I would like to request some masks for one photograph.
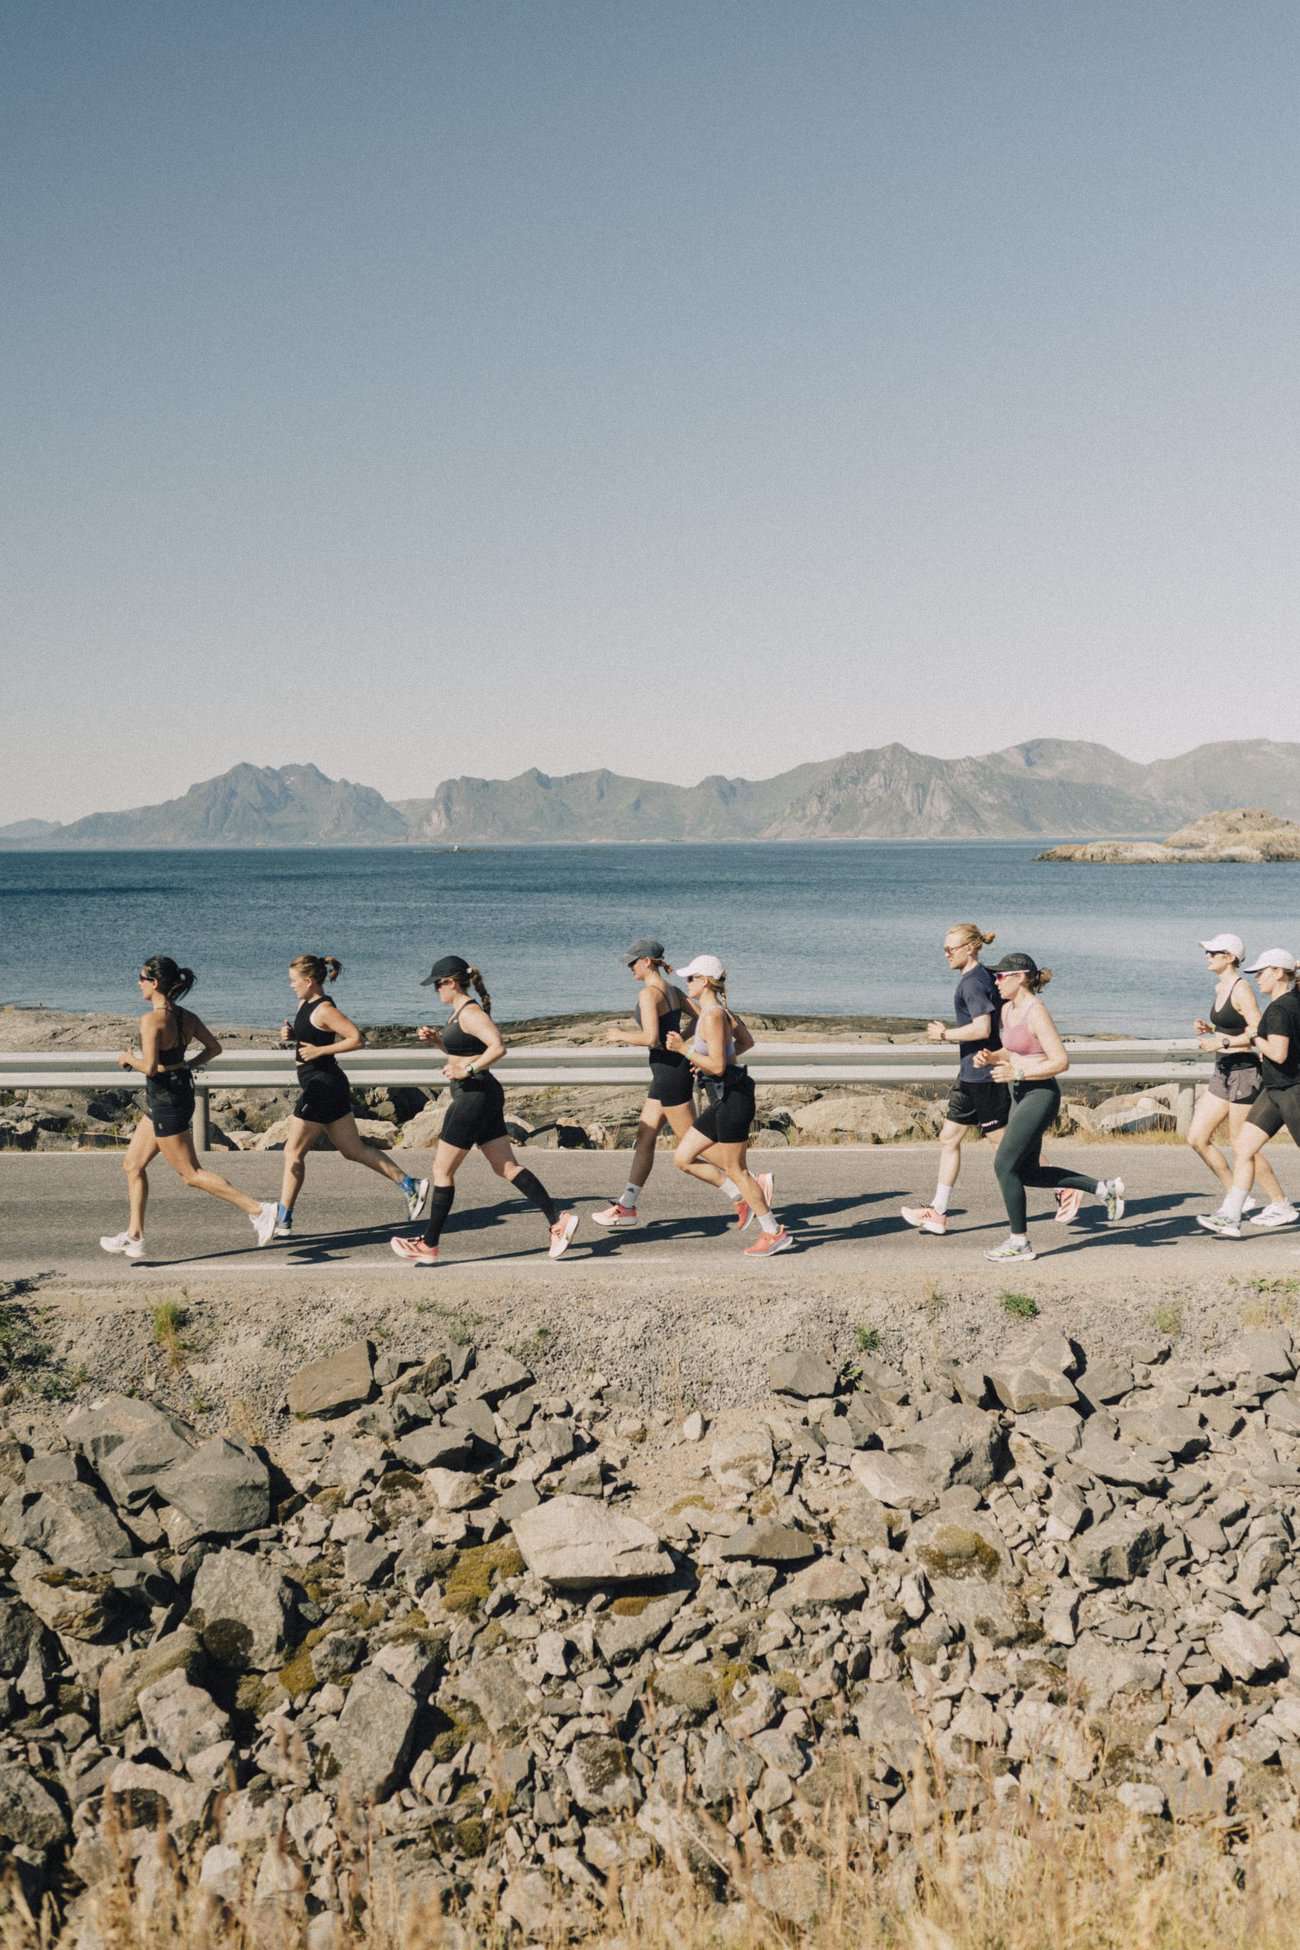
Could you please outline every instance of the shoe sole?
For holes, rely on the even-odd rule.
[[[639,1218],[631,1219],[622,1218],[618,1219],[605,1219],[592,1215],[592,1222],[607,1230],[628,1229],[637,1229],[642,1223]]]
[[[792,1235],[775,1245],[760,1253],[755,1247],[745,1249],[744,1256],[766,1259],[776,1256],[780,1253],[793,1248],[795,1241]]]
[[[1000,1254],[990,1250],[985,1255],[986,1259],[996,1264],[1030,1263],[1036,1259],[1036,1253]]]
[[[438,1258],[425,1258],[421,1256],[412,1254],[402,1249],[404,1243],[397,1240],[390,1240],[390,1248],[396,1256],[405,1264],[413,1266],[434,1266],[440,1263]]]
[[[1207,1225],[1203,1219],[1198,1218],[1198,1226],[1215,1238],[1232,1239],[1239,1239],[1243,1236],[1239,1230],[1232,1232],[1225,1231],[1215,1226]]]
[[[926,1233],[932,1236],[946,1236],[947,1226],[936,1226],[933,1222],[908,1218],[905,1213],[899,1212],[905,1224],[918,1233]]]
[[[1259,1217],[1252,1217],[1247,1222],[1261,1230],[1269,1230],[1284,1229],[1300,1222],[1300,1213],[1294,1217],[1279,1219],[1266,1219]]]
[[[133,1261],[138,1261],[144,1257],[143,1249],[133,1252],[124,1247],[111,1247],[103,1246],[101,1241],[101,1250],[111,1256],[120,1256]]]

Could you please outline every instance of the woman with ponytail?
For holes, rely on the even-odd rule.
[[[939,1139],[940,1153],[935,1191],[929,1206],[903,1206],[900,1213],[906,1223],[924,1234],[946,1234],[950,1200],[961,1169],[963,1141],[973,1133],[991,1137],[1006,1126],[1010,1112],[1010,1092],[1004,1083],[991,1081],[978,1067],[981,1052],[998,1047],[1001,1004],[993,974],[980,960],[980,950],[996,938],[970,921],[949,927],[942,946],[950,971],[957,975],[952,1027],[937,1019],[928,1023],[927,1036],[931,1042],[956,1044],[961,1052],[956,1081],[951,1086]]]
[[[630,1229],[639,1225],[639,1196],[653,1170],[658,1134],[665,1120],[679,1141],[690,1129],[694,1121],[693,1076],[687,1057],[666,1047],[666,1036],[679,1030],[683,1015],[690,1013],[686,994],[670,982],[663,943],[647,936],[632,943],[626,952],[626,965],[640,987],[635,1031],[620,1023],[607,1026],[606,1041],[648,1050],[651,1087],[641,1110],[629,1179],[618,1199],[592,1216],[594,1223],[610,1229]]]
[[[676,1148],[674,1161],[678,1169],[721,1191],[733,1203],[739,1231],[747,1228],[752,1218],[758,1220],[759,1236],[745,1251],[746,1256],[769,1257],[792,1247],[793,1237],[771,1210],[772,1175],[755,1175],[748,1170],[747,1148],[756,1108],[753,1078],[735,1059],[754,1045],[748,1027],[727,1007],[726,970],[717,956],[699,955],[676,974],[687,983],[686,994],[697,1024],[691,1043],[674,1031],[665,1037],[666,1048],[689,1057],[702,1082],[709,1102]]]
[[[1122,1178],[1100,1179],[1041,1163],[1041,1145],[1059,1110],[1060,1092],[1056,1079],[1069,1069],[1069,1058],[1055,1024],[1040,995],[1053,976],[1024,952],[1004,956],[992,971],[1001,997],[1000,1049],[982,1049],[975,1058],[976,1066],[1010,1087],[1012,1108],[994,1165],[1011,1226],[1007,1240],[984,1255],[995,1263],[1033,1260],[1036,1255],[1028,1239],[1026,1187],[1044,1187],[1056,1190],[1056,1222],[1072,1224],[1086,1195],[1103,1200],[1108,1221],[1114,1223],[1124,1215],[1125,1187]]]
[[[435,1265],[439,1262],[440,1236],[453,1202],[456,1174],[472,1148],[478,1147],[493,1170],[533,1204],[545,1217],[550,1233],[549,1255],[558,1259],[567,1249],[579,1224],[576,1211],[559,1209],[535,1175],[517,1161],[508,1137],[504,1117],[504,1092],[490,1069],[505,1053],[506,1045],[490,1014],[490,998],[479,970],[457,955],[440,958],[421,986],[435,986],[440,1002],[450,1010],[449,1021],[441,1030],[422,1024],[416,1033],[421,1042],[440,1048],[447,1059],[442,1073],[450,1086],[450,1102],[434,1157],[433,1186],[424,1234],[419,1240],[395,1234],[390,1241],[394,1254],[413,1265]]]
[[[148,1197],[147,1167],[160,1152],[185,1184],[236,1206],[248,1216],[260,1247],[268,1244],[273,1236],[276,1213],[274,1202],[260,1202],[237,1190],[222,1176],[199,1165],[190,1129],[195,1107],[193,1071],[220,1054],[221,1044],[197,1015],[179,1005],[196,980],[193,970],[181,967],[169,956],[154,955],[142,965],[138,977],[141,997],[149,1006],[140,1019],[140,1053],[122,1051],[117,1065],[145,1076],[145,1112],[131,1140],[123,1163],[128,1182],[129,1218],[126,1231],[99,1239],[102,1250],[136,1260],[144,1258],[144,1226]],[[201,1054],[187,1061],[186,1051],[194,1040],[201,1044]]]
[[[418,1220],[429,1191],[429,1183],[404,1173],[388,1155],[363,1143],[353,1115],[349,1082],[337,1058],[364,1046],[364,1035],[324,991],[324,982],[338,980],[343,966],[334,956],[301,954],[289,964],[289,984],[300,1005],[293,1020],[282,1025],[281,1040],[296,1047],[300,1094],[290,1121],[275,1237],[292,1237],[293,1209],[304,1182],[306,1157],[324,1131],[340,1156],[367,1167],[397,1185],[405,1196],[409,1218]]]

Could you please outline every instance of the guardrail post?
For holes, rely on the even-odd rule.
[[[210,1122],[209,1089],[205,1083],[197,1083],[195,1093],[195,1108],[192,1124],[192,1133],[195,1150],[201,1153],[210,1149]]]

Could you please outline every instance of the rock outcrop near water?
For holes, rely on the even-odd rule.
[[[1234,1822],[1300,1791],[1300,1573],[1294,1558],[1300,1473],[1300,1386],[1288,1331],[1247,1332],[1212,1371],[1151,1342],[1094,1362],[1061,1334],[1030,1329],[1009,1357],[990,1364],[837,1364],[802,1348],[773,1360],[769,1409],[719,1433],[689,1414],[658,1465],[680,1494],[652,1496],[643,1415],[596,1378],[575,1399],[543,1392],[513,1354],[464,1346],[406,1363],[356,1341],[295,1376],[274,1450],[198,1431],[148,1402],[115,1395],[74,1410],[55,1441],[12,1406],[0,1442],[0,1838],[33,1905],[48,1897],[81,1925],[113,1851],[134,1860],[137,1900],[147,1910],[158,1872],[158,1831],[193,1858],[210,1899],[268,1919],[311,1918],[308,1942],[325,1947],[344,1904],[434,1905],[473,1893],[533,1940],[630,1866],[664,1856],[697,1872],[724,1903],[743,1859],[747,1896],[796,1927],[817,1915],[828,1887],[805,1843],[845,1808],[871,1843],[903,1858],[942,1798],[957,1813],[1018,1798],[1126,1808],[1151,1818]]]
[[[371,788],[329,779],[311,764],[270,768],[242,764],[166,803],[94,815],[63,825],[26,820],[0,830],[0,847],[221,847],[420,843],[876,838],[946,839],[1148,832],[1199,816],[1230,799],[1250,796],[1300,818],[1300,746],[1258,739],[1203,746],[1177,758],[1143,765],[1096,744],[1049,738],[978,756],[942,760],[895,743],[798,766],[763,781],[713,775],[689,786],[625,777],[603,768],[555,777],[533,767],[512,779],[455,778],[439,784],[430,797],[389,801]]]
[[[1170,835],[1164,843],[1146,842],[1099,841],[1055,847],[1036,856],[1039,860],[1132,865],[1257,864],[1300,861],[1300,825],[1262,808],[1212,813]]]

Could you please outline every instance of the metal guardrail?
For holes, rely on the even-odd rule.
[[[757,1084],[940,1084],[955,1075],[957,1055],[953,1045],[839,1042],[813,1044],[757,1043],[745,1060]],[[1066,1038],[1071,1080],[1138,1083],[1198,1082],[1211,1076],[1213,1066],[1192,1039],[1089,1041]],[[507,1086],[534,1088],[583,1084],[627,1088],[645,1087],[648,1072],[643,1050],[606,1044],[590,1046],[514,1047],[493,1068]],[[120,1070],[111,1051],[63,1051],[55,1052],[0,1052],[0,1091],[143,1089],[146,1080],[136,1072]],[[210,1093],[213,1088],[291,1089],[297,1082],[292,1053],[278,1048],[228,1050],[196,1074],[195,1145],[206,1150],[210,1140]],[[345,1066],[351,1082],[361,1086],[441,1087],[442,1052],[422,1044],[407,1049],[367,1048],[349,1054]]]

